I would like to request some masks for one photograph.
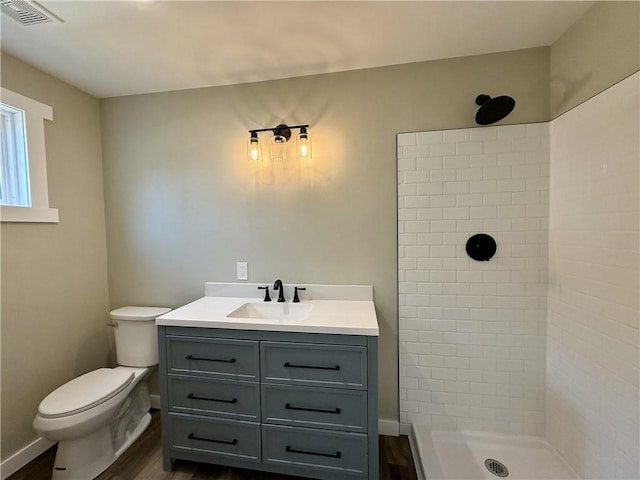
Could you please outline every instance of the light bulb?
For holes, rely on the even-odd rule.
[[[306,128],[307,127],[301,127],[300,132],[297,137],[297,155],[298,159],[303,160],[308,160],[312,158],[311,140]]]
[[[259,159],[259,150],[257,146],[258,145],[254,145],[251,150],[251,160],[254,161],[258,161]]]
[[[258,139],[257,132],[252,132],[248,142],[247,147],[247,158],[249,162],[257,163],[262,161],[262,155],[261,146]]]

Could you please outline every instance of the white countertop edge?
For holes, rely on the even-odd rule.
[[[277,332],[300,333],[326,334],[341,335],[379,336],[379,328],[355,327],[342,327],[310,325],[298,324],[299,325],[287,324],[275,324],[260,322],[240,322],[188,320],[163,320],[155,322],[159,325],[165,326],[222,329],[252,331],[272,331]]]

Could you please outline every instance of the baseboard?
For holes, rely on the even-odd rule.
[[[53,446],[57,442],[52,442],[43,438],[38,438],[0,463],[0,476],[2,480],[5,480],[40,455]]]
[[[380,435],[392,436],[396,436],[396,437],[400,435],[399,428],[399,422],[394,420],[378,419],[378,429]]]
[[[157,394],[151,394],[150,397],[150,404],[152,409],[160,409],[161,407],[160,396]]]

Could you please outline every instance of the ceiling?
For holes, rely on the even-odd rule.
[[[97,97],[107,97],[251,82],[487,53],[551,45],[595,2],[567,1],[298,1],[279,2],[259,1],[75,1],[41,0],[40,4],[63,21],[23,26],[2,13],[1,46],[3,50]]]

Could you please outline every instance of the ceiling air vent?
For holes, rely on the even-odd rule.
[[[40,5],[32,1],[29,2],[21,0],[1,0],[0,3],[2,13],[3,13],[25,26],[43,23],[50,22],[54,19],[59,19],[53,14]]]

